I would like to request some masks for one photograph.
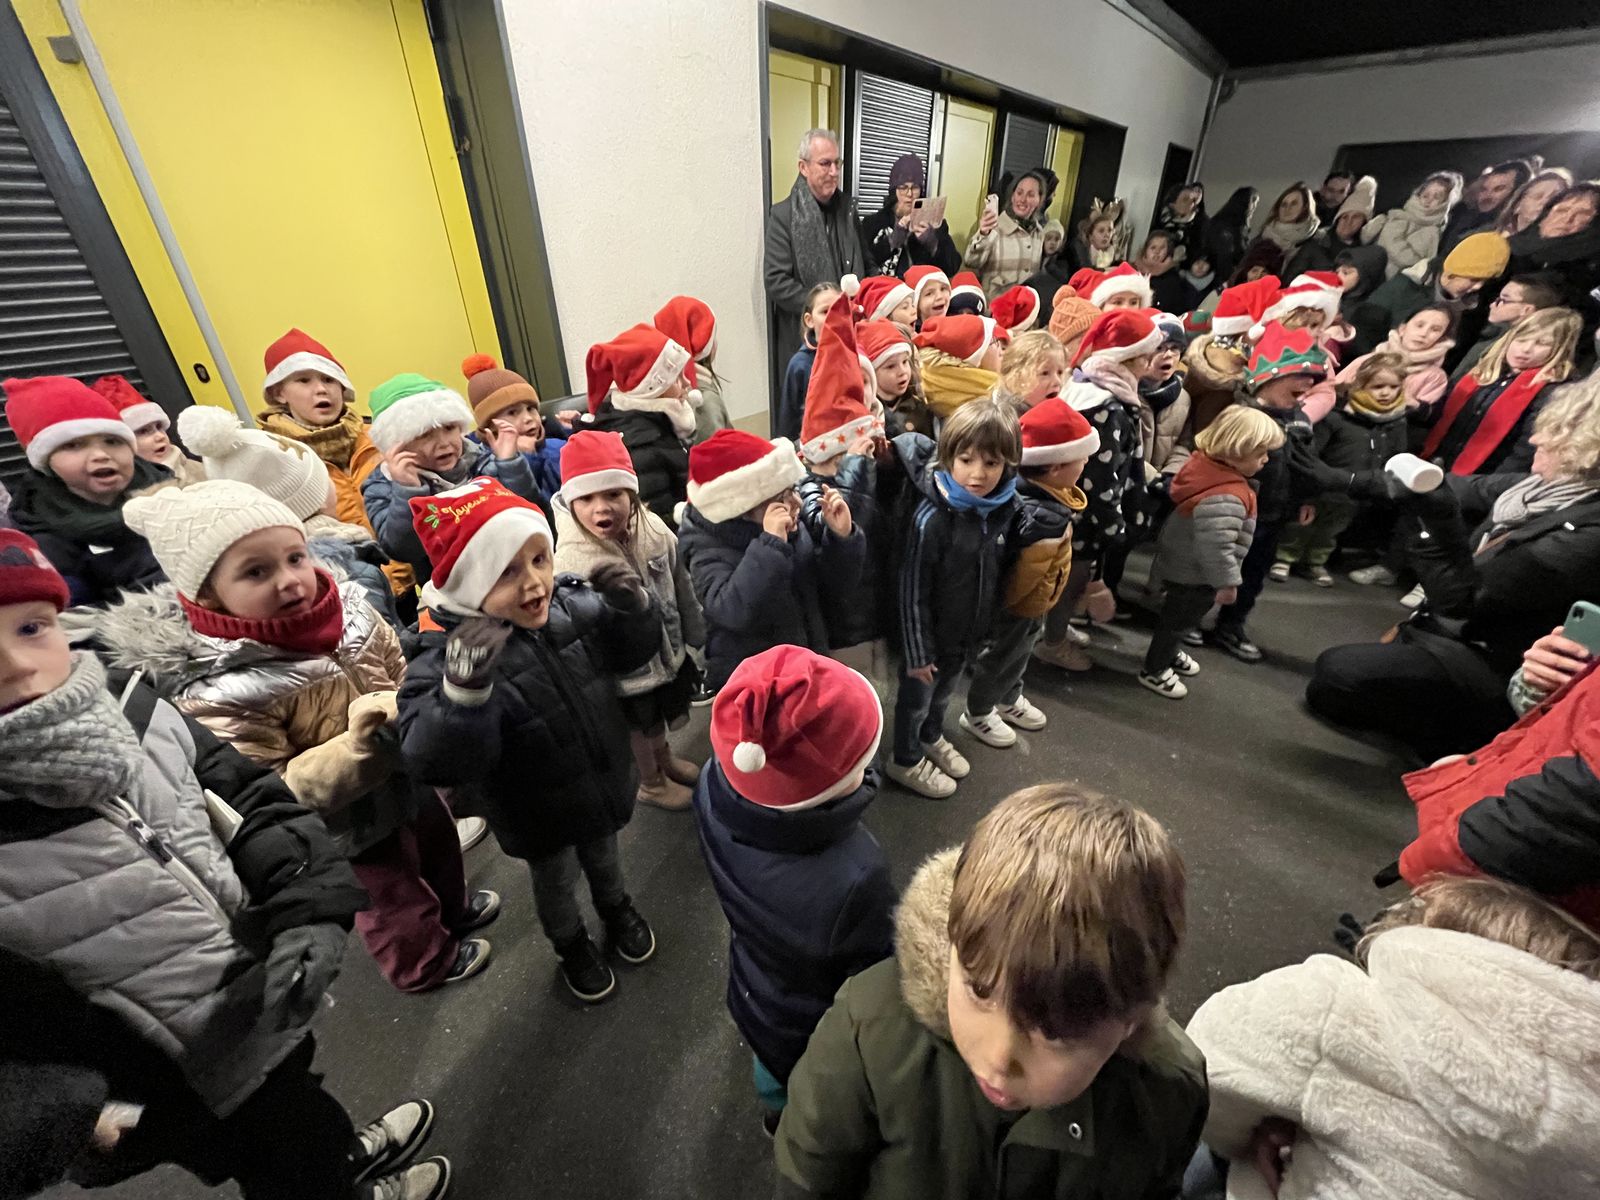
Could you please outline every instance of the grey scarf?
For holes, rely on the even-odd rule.
[[[796,267],[801,281],[808,287],[821,282],[837,283],[843,275],[858,265],[852,261],[842,261],[829,230],[826,215],[812,194],[804,176],[798,175],[790,193],[792,221],[792,243]],[[847,196],[840,192],[834,201],[841,207],[836,219],[853,227],[854,219]]]
[[[107,690],[104,668],[93,654],[81,651],[73,653],[73,665],[67,681],[50,693],[0,717],[0,776],[8,788],[36,803],[59,808],[81,807],[92,801],[118,795],[130,796],[141,778],[143,750],[113,696]]]
[[[1536,516],[1566,508],[1595,494],[1600,488],[1593,480],[1579,479],[1547,480],[1537,475],[1531,475],[1505,491],[1496,499],[1491,512],[1492,527],[1480,542],[1478,549],[1483,550],[1487,543],[1502,536]]]

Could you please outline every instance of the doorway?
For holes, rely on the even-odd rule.
[[[1176,144],[1169,144],[1164,161],[1155,203],[1148,228],[1154,228],[1167,195],[1174,189],[1189,181],[1193,160],[1193,150]]]

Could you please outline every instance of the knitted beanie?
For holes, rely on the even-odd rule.
[[[127,526],[147,539],[159,564],[184,597],[196,599],[219,558],[240,539],[264,529],[286,527],[304,532],[301,521],[288,507],[252,486],[235,480],[211,479],[184,488],[168,487],[128,499],[122,509]]]
[[[1506,269],[1510,258],[1510,246],[1506,238],[1495,232],[1478,232],[1468,236],[1456,245],[1444,259],[1443,272],[1481,280],[1495,279]]]
[[[179,435],[186,446],[204,460],[207,478],[231,480],[248,485],[284,504],[302,522],[322,511],[329,497],[331,482],[325,463],[312,449],[299,442],[260,430],[243,427],[232,410],[197,404],[180,412],[178,423]]]
[[[1050,333],[1065,345],[1080,337],[1099,315],[1099,310],[1089,301],[1076,293],[1071,285],[1064,285],[1056,292],[1053,302],[1053,309],[1048,328]]]
[[[443,384],[416,373],[404,373],[395,376],[375,388],[370,397],[372,420],[369,431],[371,439],[382,453],[387,454],[434,429],[458,423],[465,432],[476,428],[474,416],[463,397]]]
[[[0,607],[39,601],[49,601],[58,612],[66,607],[70,598],[65,581],[30,537],[18,530],[0,529]]]
[[[1335,221],[1348,213],[1358,213],[1370,221],[1375,212],[1377,183],[1373,176],[1363,175],[1357,181],[1349,194],[1336,213]]]
[[[124,441],[132,448],[136,445],[134,433],[110,401],[77,379],[61,376],[5,379],[3,386],[6,401],[4,413],[31,466],[37,471],[48,472],[48,459],[67,442],[93,435],[109,435]]]
[[[484,427],[499,414],[520,403],[531,403],[537,406],[540,402],[537,391],[518,373],[499,366],[493,357],[486,354],[473,354],[462,362],[462,371],[467,380],[467,399],[478,427]]]
[[[153,424],[159,424],[163,432],[171,427],[171,419],[159,405],[145,397],[122,375],[111,375],[98,378],[92,386],[94,391],[111,401],[118,410],[123,421],[136,432]]]
[[[427,606],[439,605],[465,615],[479,614],[483,602],[508,565],[530,538],[541,535],[552,548],[555,540],[541,510],[490,477],[476,477],[460,487],[434,495],[412,498],[410,504],[414,528],[432,566],[432,580],[422,589],[421,600]]]

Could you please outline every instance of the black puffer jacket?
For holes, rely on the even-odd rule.
[[[457,789],[451,800],[460,815],[484,815],[506,854],[530,860],[616,832],[631,818],[636,790],[628,727],[616,696],[616,676],[643,666],[660,651],[660,615],[654,604],[639,612],[625,612],[612,606],[577,576],[558,576],[547,625],[536,631],[516,629],[494,665],[492,690],[483,705],[467,706],[450,699],[444,691],[444,650],[448,632],[460,619],[440,610],[430,614],[442,629],[421,634],[398,698],[401,747],[412,776],[424,784]]]
[[[1267,463],[1252,480],[1257,492],[1257,537],[1264,528],[1281,526],[1293,518],[1299,508],[1326,487],[1319,477],[1319,463],[1314,450],[1314,430],[1299,405],[1287,410],[1264,407],[1243,391],[1236,395],[1236,402],[1265,412],[1283,428],[1287,439],[1282,446],[1270,452]],[[1320,474],[1325,477],[1329,473],[1324,470]]]
[[[1408,425],[1404,405],[1384,419],[1352,410],[1343,404],[1326,415],[1315,428],[1314,441],[1315,454],[1329,467],[1352,472],[1380,471],[1391,456],[1407,451]]]
[[[686,499],[688,467],[688,448],[677,436],[668,417],[659,413],[616,409],[609,397],[582,427],[614,432],[622,436],[639,480],[638,496],[643,504],[672,527],[676,527],[675,506]]]
[[[822,544],[828,531],[821,511],[824,488],[831,486],[847,500],[856,528],[864,536],[864,563],[857,588],[853,592],[835,588],[824,589],[821,599],[830,648],[837,650],[883,637],[893,622],[893,561],[897,555],[892,517],[901,504],[906,476],[897,463],[882,469],[874,458],[850,454],[842,459],[838,474],[831,478],[810,473],[797,487],[802,506],[801,518],[815,543]]]
[[[816,540],[803,520],[785,542],[765,532],[760,525],[741,516],[717,523],[709,522],[692,506],[686,509],[679,533],[679,553],[687,565],[707,622],[706,659],[708,686],[719,689],[742,660],[776,645],[794,644],[825,654],[829,647],[829,631],[823,608],[824,596],[846,600],[856,594],[865,559],[865,539],[858,525],[845,540],[827,532]]]
[[[171,473],[157,465],[135,458],[133,479],[128,490],[115,505],[101,506],[76,496],[54,475],[27,469],[14,483],[10,515],[17,528],[29,534],[68,584],[71,604],[101,607],[114,601],[123,589],[147,588],[166,579],[146,539],[129,528],[122,517],[122,506],[127,497],[173,479]]]
[[[970,661],[987,637],[1000,599],[1016,503],[1014,499],[986,514],[956,510],[940,493],[935,478],[938,467],[936,446],[929,438],[907,433],[892,442],[915,489],[910,498],[920,496],[909,522],[899,580],[900,633],[907,666]]]

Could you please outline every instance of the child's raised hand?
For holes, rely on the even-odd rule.
[[[556,420],[565,427],[570,429],[575,424],[582,414],[577,410],[561,410],[555,414]]]
[[[519,452],[518,445],[519,436],[515,428],[509,422],[491,421],[486,428],[482,431],[489,447],[498,461],[514,460]]]
[[[822,499],[822,515],[829,530],[838,538],[848,538],[853,527],[853,519],[847,502],[841,493],[831,487],[825,487]]]
[[[649,605],[649,596],[638,573],[625,563],[613,561],[607,561],[594,568],[590,575],[590,586],[601,595],[611,607],[626,612],[643,612]]]
[[[489,616],[465,619],[450,632],[445,645],[445,678],[447,683],[464,693],[482,692],[490,685],[493,665],[513,632],[513,627],[507,622]]]
[[[413,488],[420,486],[418,455],[399,446],[383,457],[390,476],[394,481]]]
[[[538,453],[543,443],[542,435],[535,434],[531,435],[518,435],[516,442],[516,448],[518,452],[526,454],[534,454]]]
[[[781,498],[769,503],[763,512],[762,523],[764,532],[785,541],[794,526],[794,520],[787,502]]]
[[[871,456],[874,452],[874,437],[869,433],[864,433],[855,439],[846,450],[846,454],[860,456]]]
[[[1215,599],[1217,604],[1225,606],[1233,604],[1237,601],[1237,587],[1228,587],[1215,590]]]

